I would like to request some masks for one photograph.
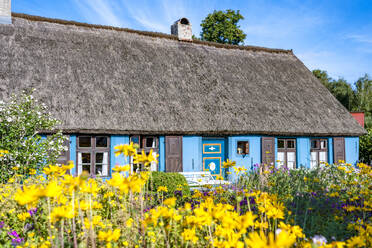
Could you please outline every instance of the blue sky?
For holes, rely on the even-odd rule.
[[[276,48],[293,49],[296,54],[310,70],[319,68],[327,71],[333,78],[337,79],[341,77],[352,83],[367,72],[372,77],[372,0],[342,0],[330,1],[280,0],[274,1],[224,0],[183,0],[137,0],[133,1],[125,0],[12,0],[12,11],[22,13],[99,24],[118,26],[141,30],[145,30],[170,33],[170,26],[173,22],[181,17],[188,17],[193,26],[193,33],[198,37],[201,29],[200,23],[207,15],[215,10],[222,10],[229,9],[240,10],[245,19],[240,22],[240,26],[247,35],[245,44]]]

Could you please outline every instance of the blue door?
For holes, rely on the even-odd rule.
[[[224,176],[222,165],[225,159],[225,139],[221,138],[222,139],[203,139],[202,146],[203,170],[209,170],[214,177],[219,176]]]

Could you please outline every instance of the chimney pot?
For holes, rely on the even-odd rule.
[[[188,19],[186,18],[182,18],[178,20],[171,26],[171,34],[177,36],[179,40],[186,41],[192,41],[192,26]]]
[[[0,24],[11,24],[11,0],[0,0]]]

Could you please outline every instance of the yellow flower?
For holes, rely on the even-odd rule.
[[[75,216],[75,212],[72,208],[71,206],[60,206],[53,209],[50,215],[51,222],[53,222],[53,223],[60,220],[60,219],[65,218],[71,219],[72,218]]]
[[[98,235],[98,239],[102,241],[110,242],[113,241],[117,241],[120,237],[120,229],[115,229],[114,231],[110,230],[108,230],[107,232],[101,231],[99,231]]]
[[[36,174],[36,170],[34,169],[30,169],[29,174],[31,175],[35,175]]]
[[[40,194],[40,190],[37,185],[33,185],[29,186],[23,186],[23,190],[18,188],[14,196],[14,200],[16,200],[18,204],[23,205],[29,204],[34,204],[39,200]]]
[[[365,240],[364,238],[359,236],[355,236],[355,237],[350,238],[347,242],[348,247],[361,247],[365,246]]]
[[[169,198],[165,200],[164,199],[164,204],[170,207],[171,207],[175,206],[177,198],[176,197],[173,197]]]
[[[193,229],[184,229],[184,230],[181,234],[182,238],[186,241],[190,241],[195,244],[199,239],[196,235],[195,232],[195,228],[191,228]]]
[[[119,165],[115,166],[116,167],[112,170],[114,171],[119,172],[125,172],[130,170],[130,164],[128,164],[124,166],[117,166]]]
[[[216,180],[223,180],[225,179],[221,176],[216,176]]]
[[[43,195],[47,197],[52,197],[56,198],[62,194],[62,187],[60,185],[59,186],[57,181],[51,181],[46,187],[43,191]]]
[[[238,173],[246,171],[248,170],[243,167],[235,167],[234,169],[237,174],[240,174]]]
[[[122,154],[125,156],[135,156],[133,155],[137,154],[136,148],[134,146],[132,141],[128,146],[128,144],[124,144],[118,145],[114,147],[115,151],[115,153],[114,151],[116,157]]]
[[[166,186],[159,186],[157,190],[157,192],[168,192],[168,190]]]
[[[227,158],[226,162],[223,162],[223,168],[228,168],[233,167],[237,164],[236,163],[235,161],[232,161],[228,159]]]
[[[28,218],[32,216],[27,212],[24,213],[21,213],[17,215],[18,219],[22,220],[20,221],[24,221]]]
[[[130,228],[131,226],[132,228],[133,224],[134,220],[131,218],[129,218],[126,222],[126,227]]]
[[[158,154],[157,153],[155,157],[153,154],[153,150],[151,149],[148,156],[145,152],[146,151],[142,150],[141,154],[134,154],[133,161],[136,164],[144,164],[146,166],[153,162],[158,163],[157,158],[160,155]]]

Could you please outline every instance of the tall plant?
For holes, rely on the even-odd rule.
[[[19,96],[13,95],[8,102],[4,102],[0,101],[0,150],[6,151],[0,159],[0,178],[3,182],[11,177],[16,169],[19,174],[25,174],[31,171],[34,173],[43,167],[48,164],[54,163],[65,147],[63,145],[64,138],[60,130],[46,137],[42,137],[39,131],[53,131],[60,122],[54,118],[49,114],[45,105],[41,103],[30,94],[23,92]]]

